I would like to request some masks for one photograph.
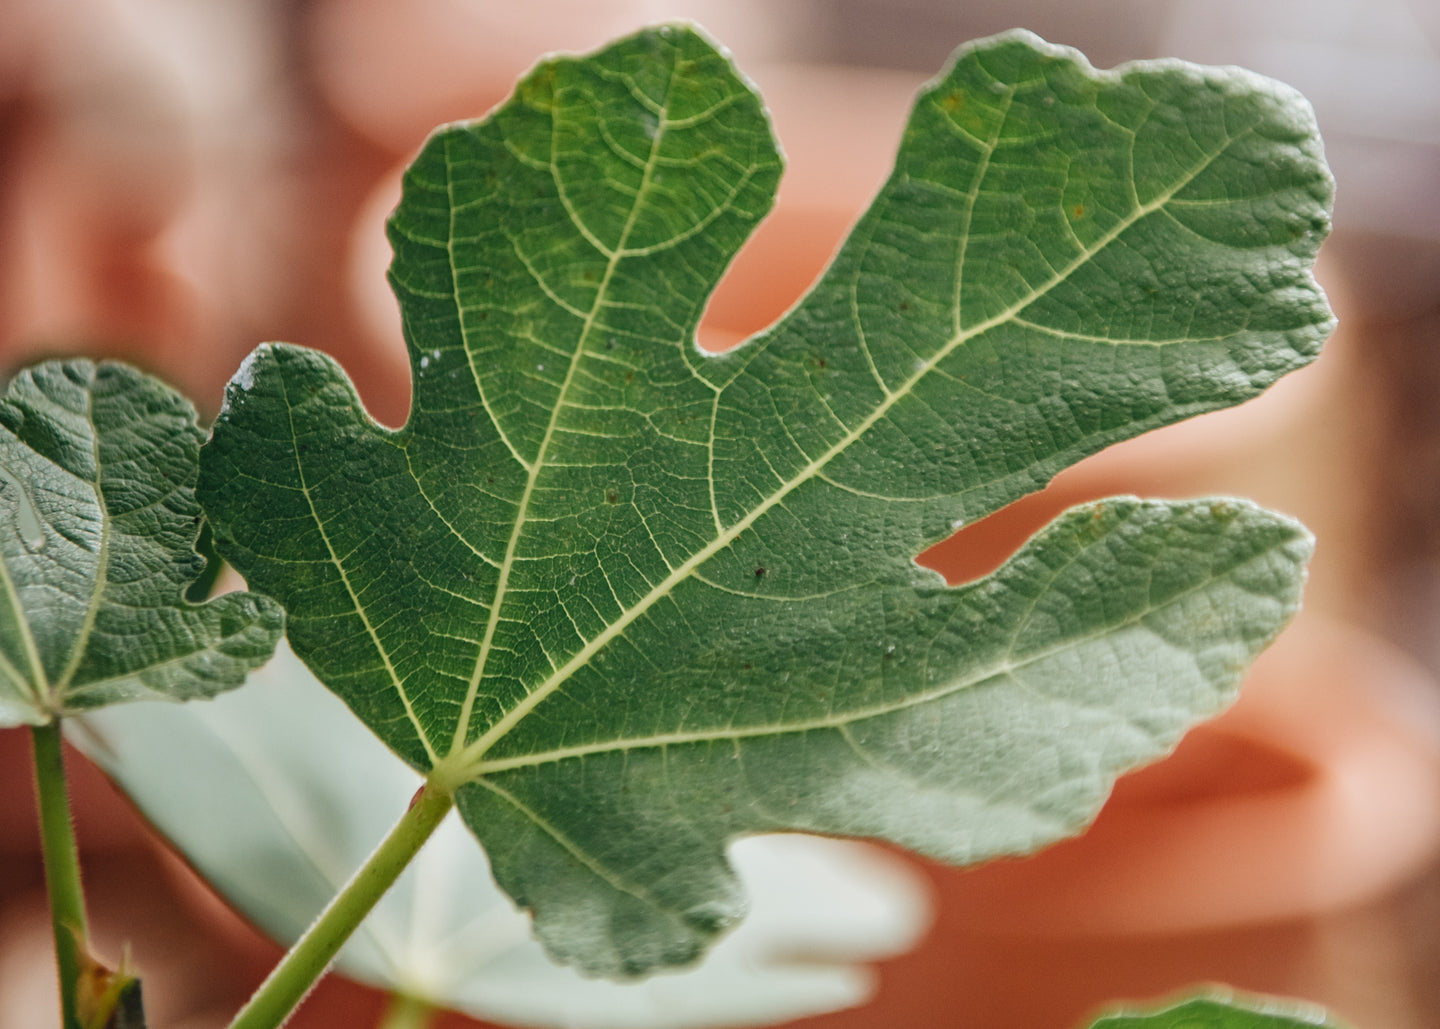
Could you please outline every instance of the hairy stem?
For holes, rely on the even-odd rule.
[[[453,795],[426,785],[382,843],[287,954],[233,1020],[229,1029],[274,1029],[283,1024],[326,969],[345,942],[406,867],[453,806]]]
[[[77,1003],[82,951],[88,934],[77,851],[71,816],[62,750],[60,722],[58,718],[45,725],[32,728],[34,768],[45,877],[49,897],[59,978],[62,1019],[64,1029],[77,1029],[80,1025]]]
[[[437,1011],[433,1005],[426,1001],[408,994],[398,992],[392,995],[391,1001],[383,1015],[377,1029],[427,1029],[434,1021]]]

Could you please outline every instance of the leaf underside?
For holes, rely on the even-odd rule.
[[[73,360],[42,363],[15,376],[0,405],[0,726],[35,724],[124,700],[204,698],[241,684],[247,672],[269,658],[283,630],[283,609],[270,598],[236,593],[202,604],[187,603],[182,595],[206,565],[195,549],[201,519],[194,493],[201,437],[190,402],[159,382],[123,365]]]
[[[222,554],[288,610],[293,649],[398,755],[449,786],[503,887],[527,909],[551,953],[595,973],[622,975],[689,961],[744,908],[722,850],[735,835],[785,829],[884,837],[955,862],[1030,850],[1083,827],[1120,771],[1166,752],[1186,727],[1228,701],[1246,664],[1293,614],[1311,543],[1300,526],[1242,502],[1107,501],[1066,514],[988,580],[952,589],[913,561],[920,549],[1046,483],[1061,468],[1121,438],[1248,398],[1314,357],[1332,322],[1309,268],[1326,226],[1331,187],[1308,106],[1292,90],[1248,74],[1155,61],[1097,73],[1076,53],[1016,32],[969,46],[918,99],[891,178],[811,293],[777,325],[724,356],[701,352],[693,336],[710,291],[772,200],[781,165],[760,101],[704,36],[684,27],[644,31],[589,57],[545,61],[485,120],[440,129],[410,168],[389,235],[415,387],[409,422],[391,431],[367,419],[345,374],[324,355],[276,343],[258,348],[236,376],[202,463],[201,494]]]

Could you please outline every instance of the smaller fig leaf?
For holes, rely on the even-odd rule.
[[[238,592],[199,605],[185,601],[185,591],[207,565],[195,549],[202,516],[194,494],[201,434],[191,403],[164,384],[122,364],[69,360],[43,363],[18,374],[0,401],[0,628],[0,726],[47,724],[52,719],[118,702],[149,698],[180,700],[207,697],[242,684],[246,673],[269,658],[283,630],[283,609],[269,598]]]

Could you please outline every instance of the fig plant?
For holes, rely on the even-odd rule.
[[[290,344],[262,344],[237,371],[199,461],[197,495],[218,551],[257,592],[191,606],[179,594],[199,570],[193,469],[135,456],[199,434],[170,399],[132,402],[111,459],[93,383],[142,380],[114,366],[48,365],[20,377],[6,402],[4,717],[49,728],[79,708],[150,693],[183,698],[233,684],[274,646],[281,621],[293,651],[424,784],[386,837],[236,1018],[235,1027],[278,1026],[454,806],[550,956],[590,974],[629,978],[696,961],[746,905],[725,846],[744,835],[792,831],[886,839],[955,864],[1029,852],[1084,828],[1121,772],[1155,759],[1232,698],[1245,667],[1295,613],[1312,541],[1300,525],[1241,500],[1104,500],[1065,513],[985,580],[952,587],[914,561],[923,548],[1042,486],[1062,468],[1120,439],[1250,398],[1315,357],[1333,321],[1310,269],[1327,227],[1332,185],[1308,104],[1288,87],[1241,71],[1154,60],[1097,72],[1077,53],[1017,31],[971,44],[918,96],[891,176],[811,291],[778,323],[729,353],[702,352],[694,337],[709,294],[772,200],[782,163],[759,97],[703,33],[663,25],[584,56],[544,60],[489,117],[438,129],[412,165],[388,232],[414,384],[410,418],[397,430],[373,422],[334,360]],[[1196,1001],[1222,1025],[1297,1025],[1219,1001]],[[57,915],[57,940],[80,923]]]
[[[0,554],[0,727],[29,725],[32,733],[40,822],[66,1028],[100,1023],[136,992],[126,975],[104,968],[90,953],[80,877],[64,782],[60,730],[62,720],[106,705],[150,698],[182,700],[206,697],[241,684],[247,672],[268,660],[282,632],[283,611],[271,598],[237,592],[195,605],[182,596],[207,565],[195,550],[202,517],[194,492],[202,436],[192,405],[166,386],[126,366],[78,361],[46,363],[14,377],[0,403]]]

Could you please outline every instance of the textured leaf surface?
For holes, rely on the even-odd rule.
[[[237,374],[202,464],[202,495],[222,554],[288,608],[294,650],[407,762],[456,794],[503,887],[526,909],[551,952],[597,973],[625,974],[689,960],[744,907],[723,847],[735,835],[783,829],[882,836],[954,862],[1029,850],[1081,828],[1121,770],[1166,752],[1186,726],[1227,702],[1245,665],[1293,613],[1310,542],[1299,526],[1240,502],[1107,502],[1065,515],[991,579],[953,590],[912,560],[923,547],[1043,484],[1060,468],[1116,440],[1251,396],[1315,355],[1331,320],[1309,268],[1326,224],[1331,186],[1307,104],[1289,89],[1251,75],[1160,61],[1097,73],[1078,55],[1018,32],[971,46],[919,97],[892,176],[812,293],[775,327],[728,355],[706,355],[692,341],[707,295],[771,199],[781,166],[759,101],[706,39],[687,29],[661,27],[584,58],[544,62],[490,118],[438,131],[411,167],[390,231],[415,388],[409,422],[392,432],[367,419],[342,371],[329,358],[287,345],[262,346]]]
[[[201,436],[191,404],[163,384],[123,365],[77,361],[44,363],[17,375],[0,401],[0,585],[0,725],[44,724],[53,718],[121,701],[149,698],[192,699],[240,685],[247,671],[268,659],[282,631],[283,609],[269,598],[236,593],[204,604],[187,604],[182,593],[206,565],[193,549],[200,529],[200,510],[194,496]]]
[[[1341,1029],[1340,1024],[1326,1018],[1324,1013],[1312,1005],[1302,1005],[1295,1002],[1259,998],[1237,999],[1217,992],[1214,996],[1191,999],[1163,1009],[1147,1013],[1124,1013],[1101,1018],[1092,1024],[1091,1029]]]
[[[626,983],[585,978],[546,959],[525,918],[492,883],[485,857],[458,819],[451,818],[436,834],[339,955],[338,969],[361,980],[502,1024],[592,1029],[768,1024],[855,1004],[867,997],[871,978],[857,964],[897,954],[912,945],[929,920],[924,887],[915,873],[891,857],[850,841],[784,836],[742,840],[731,853],[753,906],[747,920],[686,973]],[[381,840],[421,782],[283,647],[272,663],[252,675],[245,688],[205,705],[126,705],[71,722],[72,737],[230,902],[279,941],[296,940]]]

